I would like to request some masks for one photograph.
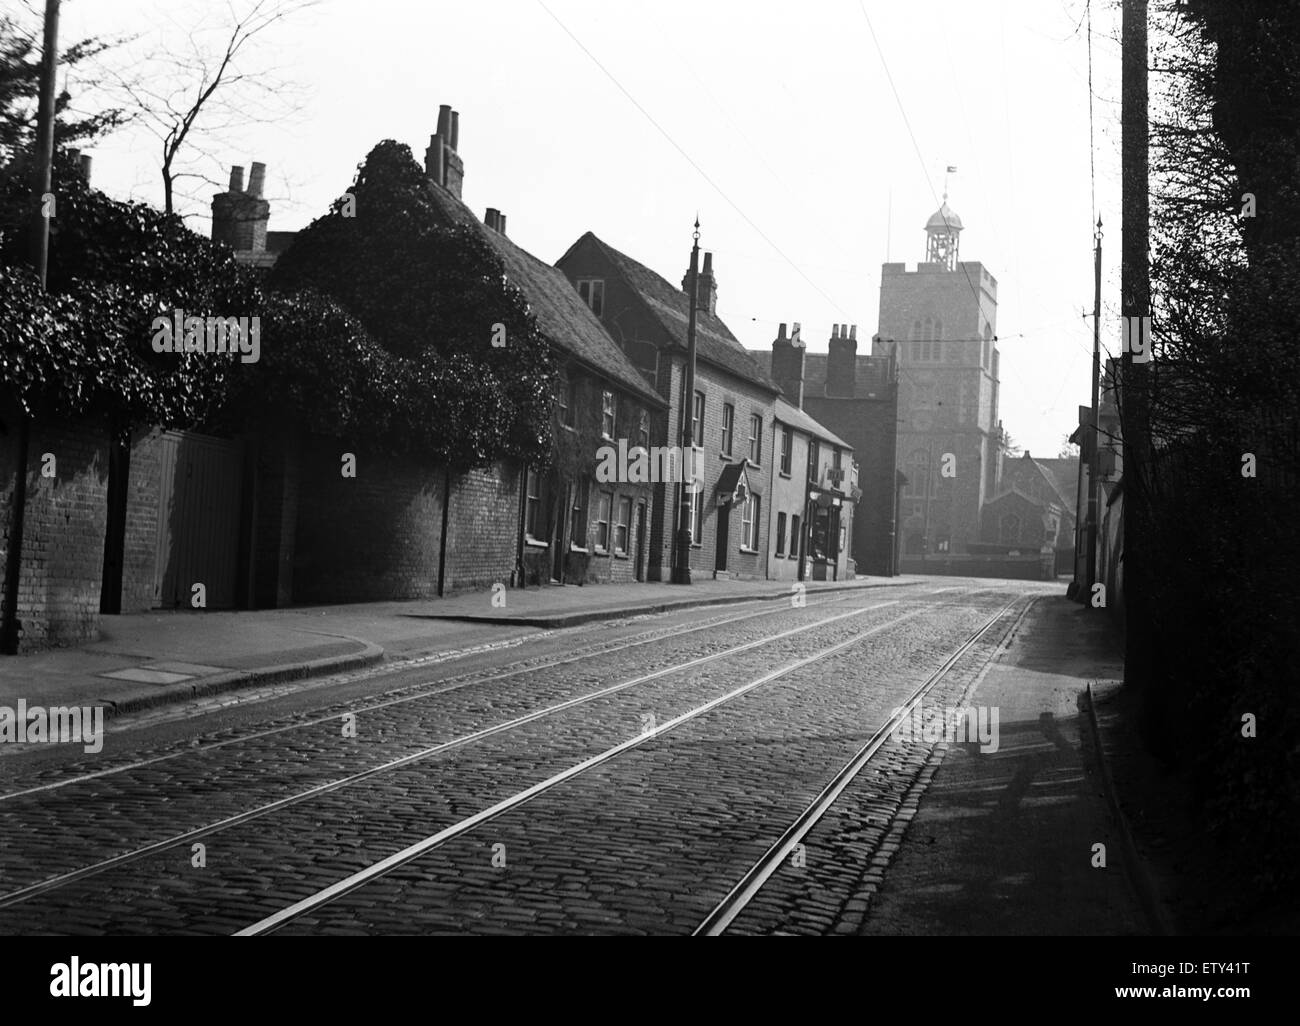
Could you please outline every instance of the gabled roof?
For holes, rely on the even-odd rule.
[[[651,388],[559,269],[536,258],[500,233],[483,225],[466,205],[441,187],[430,185],[429,190],[435,205],[451,224],[469,226],[480,234],[503,260],[509,280],[523,291],[542,330],[557,348],[642,399],[660,408],[668,404]]]
[[[986,501],[985,506],[995,506],[1006,500],[1017,497],[1030,505],[1046,510],[1058,509],[1063,512],[1070,512],[1062,504],[1054,502],[1045,502],[1028,495],[1017,487],[1012,486],[991,499]]]
[[[675,344],[684,350],[687,344],[690,298],[683,290],[674,287],[657,273],[604,242],[588,230],[570,249],[569,253],[589,238],[619,271],[626,282],[641,298]],[[780,391],[768,374],[753,359],[721,319],[702,310],[697,310],[696,327],[697,358],[775,393]]]
[[[1063,458],[1041,459],[1034,458],[1034,461],[1054,485],[1056,490],[1066,504],[1073,507],[1077,498],[1078,480],[1078,458]]]
[[[851,452],[854,447],[841,439],[804,411],[778,397],[775,401],[775,415],[777,420],[834,445]]]
[[[890,364],[888,356],[876,356],[862,354],[855,357],[854,399],[892,399],[889,380]],[[826,396],[825,386],[827,378],[829,354],[805,352],[804,361],[804,397],[848,398],[842,397]],[[772,354],[770,350],[746,350],[767,376],[771,374]]]

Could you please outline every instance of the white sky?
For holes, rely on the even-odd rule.
[[[466,201],[481,217],[487,205],[503,209],[514,241],[552,263],[588,228],[677,284],[686,268],[696,210],[719,280],[719,313],[746,346],[766,349],[781,321],[800,321],[811,351],[825,351],[832,323],[856,323],[867,340],[877,327],[880,265],[887,258],[912,264],[924,256],[923,224],[938,204],[947,165],[955,165],[948,200],[964,221],[961,257],[983,262],[998,280],[1002,420],[1015,440],[1038,455],[1054,456],[1088,395],[1091,345],[1092,252],[1085,0],[806,0],[800,4],[733,0],[665,0],[636,4],[593,0],[330,0],[274,29],[245,60],[246,71],[270,67],[302,88],[301,108],[293,118],[225,132],[215,149],[226,168],[209,171],[224,182],[230,164],[267,163],[272,230],[300,229],[347,188],[358,162],[384,137],[406,142],[421,162],[442,102],[459,110]],[[1116,309],[1119,228],[1118,15],[1109,0],[1099,0],[1092,12],[1098,208],[1107,224],[1105,308]],[[65,43],[89,34],[141,34],[135,46],[183,53],[186,28],[200,15],[219,25],[226,0],[65,0],[60,36]],[[156,141],[136,127],[95,146],[94,183],[109,194],[161,204]],[[41,0],[1,0],[35,29]],[[183,206],[194,229],[207,233],[207,188],[202,202]],[[868,26],[869,16],[901,100],[899,108]],[[1103,316],[1103,345],[1114,350],[1117,318]],[[606,76],[555,18],[608,70]],[[664,129],[657,129],[609,76]]]

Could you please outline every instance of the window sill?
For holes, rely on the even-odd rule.
[[[525,536],[525,546],[530,548],[545,549],[549,547],[548,543],[537,539],[531,536]]]
[[[779,471],[778,473],[779,477],[788,480],[792,479],[792,474],[787,472]]]
[[[589,554],[589,550],[585,547],[581,547],[571,544],[569,551],[572,553]]]
[[[627,561],[630,558],[626,552],[615,551],[613,555],[615,559]]]
[[[593,554],[596,556],[606,558],[610,556],[610,552],[606,549],[596,546],[593,550]]]
[[[742,545],[743,546],[739,546],[739,551],[744,554],[757,555],[759,554],[758,550],[751,548],[746,547]]]

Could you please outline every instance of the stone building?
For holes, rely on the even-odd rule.
[[[924,555],[966,552],[980,537],[982,505],[998,492],[999,452],[999,354],[996,342],[997,281],[980,262],[959,260],[961,219],[948,205],[945,201],[926,223],[926,259],[910,272],[903,263],[885,263],[882,268],[879,330],[872,344],[873,356],[896,355],[899,376],[897,460],[906,481],[900,501],[899,526],[904,570],[921,570]]]

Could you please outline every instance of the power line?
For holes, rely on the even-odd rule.
[[[823,290],[744,212],[654,118],[546,4],[543,0],[537,0],[538,4],[621,92],[737,214],[810,285],[828,302],[844,316],[850,316],[838,303]]]

